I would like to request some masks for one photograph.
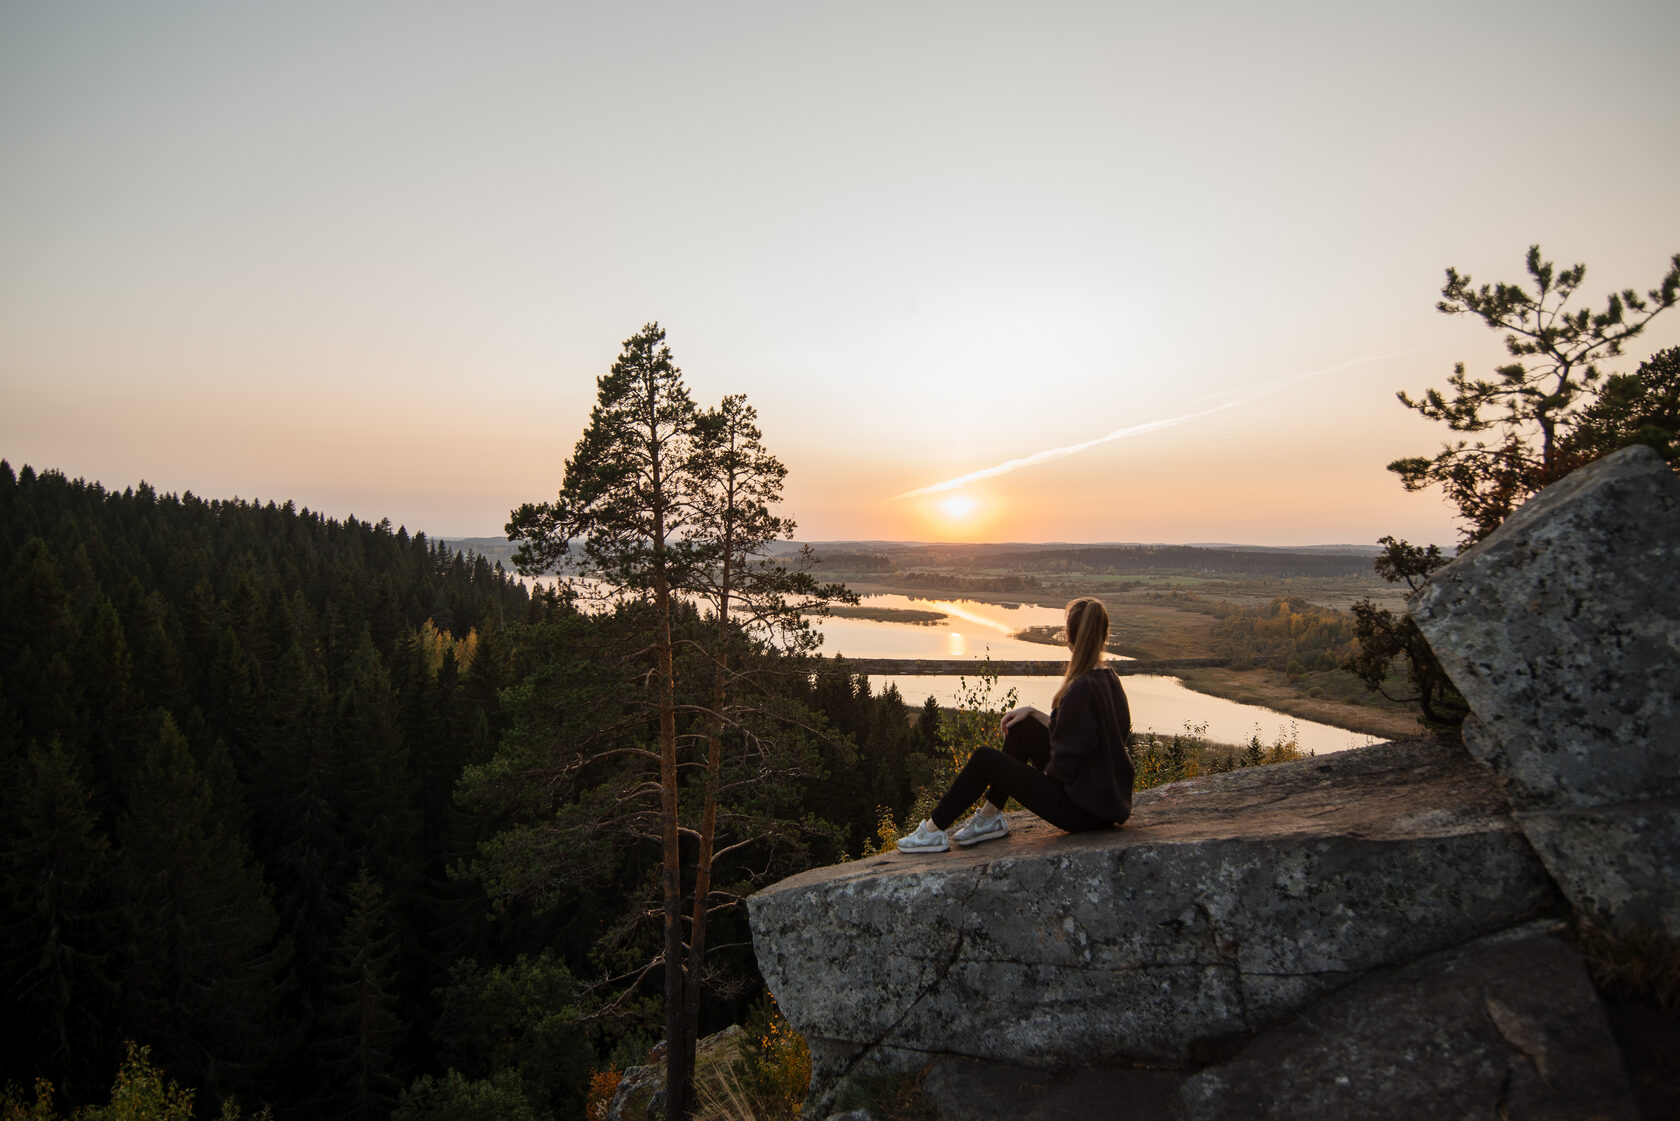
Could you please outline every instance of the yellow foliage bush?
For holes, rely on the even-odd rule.
[[[621,1081],[622,1072],[612,1069],[592,1071],[585,1113],[587,1121],[606,1121],[608,1109]]]

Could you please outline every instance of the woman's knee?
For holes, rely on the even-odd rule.
[[[1028,718],[1020,721],[1010,727],[1005,735],[1002,754],[1041,769],[1040,756],[1048,758],[1048,734],[1036,720]]]

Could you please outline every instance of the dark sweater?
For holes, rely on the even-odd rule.
[[[1117,674],[1106,668],[1096,668],[1081,675],[1072,682],[1051,715],[1049,727],[1051,754],[1045,773],[1063,783],[1071,800],[1078,806],[1118,825],[1129,817],[1135,771],[1127,749],[1131,727],[1129,706]]]

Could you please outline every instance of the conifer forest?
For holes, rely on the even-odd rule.
[[[104,1099],[131,1043],[196,1096],[199,1116],[214,1116],[230,1102],[280,1118],[582,1117],[592,1075],[639,1062],[666,1033],[660,995],[659,832],[607,800],[636,792],[611,776],[655,736],[638,660],[649,607],[632,597],[596,608],[384,521],[334,520],[295,506],[158,493],[143,483],[119,492],[49,471],[0,464],[0,1032],[0,1081],[32,1095],[44,1080],[61,1110]],[[704,981],[694,1014],[701,1034],[762,1014],[765,998],[739,901],[758,883],[865,850],[882,809],[902,817],[938,759],[938,716],[790,648],[773,649],[732,623],[731,687],[739,703],[727,729],[715,721],[713,659],[719,621],[689,599],[673,606],[674,722],[685,743],[738,735],[737,769],[707,772],[716,821]]]

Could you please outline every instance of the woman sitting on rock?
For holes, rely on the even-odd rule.
[[[1009,824],[1000,811],[1011,797],[1049,823],[1070,833],[1121,824],[1130,814],[1134,770],[1127,748],[1130,732],[1129,706],[1117,674],[1101,664],[1110,626],[1106,607],[1095,598],[1081,597],[1067,604],[1065,634],[1070,651],[1069,663],[1048,715],[1030,705],[1013,709],[1002,718],[1003,749],[977,748],[929,818],[896,843],[899,851],[909,853],[948,851],[950,839],[963,847],[1007,836]],[[948,839],[946,829],[985,792],[986,801],[979,811]]]

